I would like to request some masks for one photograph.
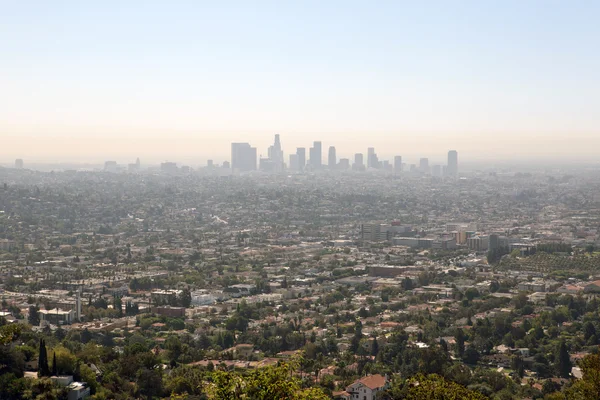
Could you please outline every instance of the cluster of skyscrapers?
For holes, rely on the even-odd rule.
[[[296,152],[289,155],[289,163],[285,164],[284,155],[279,134],[276,133],[274,143],[268,148],[268,156],[265,158],[257,156],[257,149],[248,143],[231,143],[231,167],[234,172],[247,172],[257,170],[276,173],[286,170],[294,172],[315,171],[324,169],[337,170],[351,170],[359,171],[380,169],[396,173],[400,173],[404,171],[426,175],[453,177],[458,177],[458,154],[454,149],[448,152],[447,166],[437,165],[430,167],[428,158],[421,158],[418,165],[405,166],[401,156],[395,156],[392,163],[387,160],[380,161],[373,147],[368,147],[366,164],[362,153],[355,153],[352,164],[350,159],[342,158],[338,160],[335,146],[329,146],[327,157],[327,165],[323,165],[322,141],[313,141],[313,146],[309,148],[308,159],[306,157],[306,148],[302,147],[296,149]]]

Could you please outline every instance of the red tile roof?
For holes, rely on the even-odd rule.
[[[385,386],[387,380],[386,377],[379,374],[374,374],[376,375],[371,375],[363,378],[358,381],[367,387],[373,390],[373,389],[377,389],[382,387]]]

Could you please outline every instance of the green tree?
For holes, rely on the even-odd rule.
[[[40,322],[39,315],[38,316],[39,308],[39,307],[33,305],[29,307],[28,316],[28,322],[33,326],[39,326]]]
[[[511,367],[517,374],[520,378],[523,378],[524,374],[524,364],[523,359],[520,355],[516,355],[511,358]]]
[[[377,338],[373,338],[373,340],[371,346],[371,355],[376,357],[379,352],[379,346],[377,340]]]
[[[86,364],[82,364],[79,369],[80,378],[84,382],[90,387],[91,395],[95,394],[98,388],[98,383],[96,375],[94,371]]]
[[[457,383],[449,381],[436,374],[426,375],[419,374],[411,378],[393,385],[391,389],[384,393],[381,397],[384,400],[421,400],[425,399],[430,400],[451,400],[455,399],[476,400],[485,400],[488,398],[479,392],[470,390]]]
[[[574,400],[579,400],[596,399],[600,398],[600,354],[593,354],[585,357],[580,361],[579,365],[582,371],[583,375],[582,379],[578,380],[571,386],[567,388],[556,398]]]
[[[319,388],[302,389],[301,380],[292,373],[298,369],[298,362],[294,361],[290,363],[283,363],[277,366],[270,366],[254,370],[244,376],[234,372],[214,371],[211,375],[211,382],[206,384],[205,389],[208,399],[237,399],[244,398],[258,400],[325,400],[330,398]]]
[[[561,340],[558,347],[556,359],[557,360],[556,365],[557,374],[561,377],[565,378],[569,378],[571,371],[572,367],[572,363],[571,363],[569,354],[564,340]]]
[[[155,368],[151,369],[143,368],[137,371],[136,377],[136,381],[138,392],[138,394],[142,396],[147,399],[159,398],[162,396],[163,388],[163,382],[161,370]]]
[[[480,293],[479,292],[476,288],[468,288],[465,292],[465,297],[470,301],[472,301],[474,298],[479,297]]]
[[[464,333],[462,329],[463,328],[458,328],[455,335],[456,347],[456,351],[458,356],[461,358],[463,357],[465,350],[465,340]]]
[[[54,352],[53,355],[52,372],[52,376],[58,376],[58,367],[56,357],[56,352]]]
[[[190,307],[192,298],[190,290],[188,288],[184,288],[186,289],[183,289],[179,297],[178,302],[181,307],[189,308]]]
[[[472,346],[469,346],[465,351],[463,357],[463,359],[466,364],[475,365],[479,361],[480,355],[478,351]]]
[[[38,360],[38,377],[45,377],[50,376],[50,372],[48,364],[47,351],[44,339],[40,339],[39,351]]]

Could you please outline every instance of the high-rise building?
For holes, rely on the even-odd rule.
[[[268,150],[268,156],[272,163],[274,172],[279,172],[283,171],[284,164],[283,153],[281,146],[280,139],[280,134],[275,135],[274,145],[270,146]]]
[[[23,159],[16,159],[15,162],[15,168],[18,169],[23,169],[24,165],[24,163]]]
[[[378,169],[382,167],[374,148],[369,146],[367,156],[367,168],[376,169]]]
[[[456,150],[452,150],[448,152],[448,159],[447,166],[446,170],[447,176],[454,178],[458,177],[458,157],[457,152]]]
[[[429,162],[428,158],[421,158],[420,161],[419,166],[420,172],[424,174],[428,174],[429,172]]]
[[[256,170],[257,166],[257,153],[256,148],[252,147],[247,143],[232,143],[231,148],[231,166],[234,171],[244,172]]]
[[[312,148],[310,148],[310,164],[313,169],[320,169],[322,165],[322,143],[319,141],[315,141]]]
[[[369,147],[368,149],[367,156],[367,168],[374,168],[374,164],[373,166],[375,154],[375,150],[373,147]]]
[[[298,171],[304,171],[306,164],[306,149],[304,148],[298,148],[297,147],[296,154],[298,158],[297,162],[298,166]]]
[[[339,161],[338,168],[339,170],[344,171],[350,169],[350,160],[347,158],[341,158]]]
[[[328,165],[329,169],[335,169],[337,164],[336,149],[334,146],[330,146],[329,148],[328,155]]]
[[[364,170],[364,166],[363,155],[362,153],[356,153],[354,156],[354,160],[353,169],[357,171],[361,171]]]
[[[402,157],[400,156],[395,156],[394,159],[394,171],[396,174],[400,174],[402,171]]]
[[[290,170],[298,172],[299,170],[298,155],[296,154],[290,154],[289,157],[289,163],[288,167]]]

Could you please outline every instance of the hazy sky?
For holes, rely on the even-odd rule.
[[[249,141],[264,155],[274,133],[281,133],[285,153],[322,139],[325,158],[328,145],[336,145],[339,156],[350,156],[372,144],[381,157],[400,153],[411,163],[421,156],[442,159],[449,148],[458,149],[461,160],[564,156],[581,160],[600,160],[600,1],[322,1],[26,1],[0,0],[0,163],[21,157],[28,161],[84,160],[97,162],[107,159],[132,162],[138,155],[143,161],[229,159],[231,141]]]

